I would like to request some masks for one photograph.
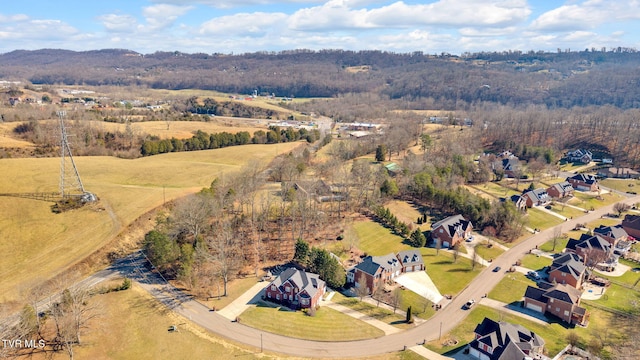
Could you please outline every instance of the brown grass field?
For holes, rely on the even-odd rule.
[[[260,124],[256,121],[250,120],[226,118],[220,118],[210,122],[190,121],[170,121],[168,125],[166,121],[157,121],[135,122],[131,124],[131,128],[135,134],[146,134],[159,137],[163,139],[174,137],[180,139],[184,139],[192,137],[194,133],[200,130],[211,134],[221,132],[237,133],[243,131],[248,131],[251,135],[258,130],[265,130],[268,126],[266,124]],[[96,121],[91,121],[91,125],[99,129],[114,132],[116,131],[125,132],[126,124],[113,123]]]
[[[19,301],[20,291],[52,277],[82,260],[109,242],[129,224],[147,212],[169,201],[197,191],[209,185],[214,178],[237,170],[250,159],[269,161],[279,153],[287,152],[299,144],[294,142],[274,145],[250,145],[205,151],[174,153],[130,160],[107,157],[80,157],[74,158],[86,189],[98,195],[100,203],[60,214],[51,213],[51,203],[34,200],[0,196],[0,259],[0,302]],[[58,191],[59,168],[60,158],[25,158],[21,159],[0,159],[0,193],[53,192]]]
[[[32,143],[14,138],[12,135],[13,129],[19,123],[0,123],[0,148],[28,148],[36,146]]]

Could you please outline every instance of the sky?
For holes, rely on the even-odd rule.
[[[158,51],[178,51],[188,53],[208,53],[237,54],[262,51],[277,51],[299,49],[381,50],[402,53],[420,51],[429,54],[448,53],[458,55],[468,52],[516,50],[525,51],[583,50],[622,47],[640,49],[640,0],[406,0],[400,1],[370,0],[158,0],[3,0],[0,9],[0,54],[19,49],[30,50],[49,48],[81,51],[113,48],[127,49],[146,54]]]

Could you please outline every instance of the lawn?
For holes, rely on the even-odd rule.
[[[454,264],[453,259],[453,255],[449,252],[440,250],[438,256],[434,248],[422,248],[421,250],[425,264],[427,273],[437,287],[441,294],[456,294],[466,287],[475,277],[482,270],[482,266],[477,265],[474,270],[471,270],[471,260],[460,256]]]
[[[528,286],[534,286],[536,285],[535,281],[531,280],[521,273],[517,272],[507,274],[488,295],[489,298],[509,304],[512,303],[521,301]]]
[[[422,216],[419,210],[416,206],[405,201],[395,200],[384,205],[400,220],[408,224],[414,223],[414,226],[418,226],[417,221],[418,217]],[[420,230],[425,231],[430,230],[431,219],[427,216],[427,222],[421,225],[420,226]]]
[[[403,243],[403,238],[392,233],[390,229],[386,228],[378,223],[370,220],[365,221],[360,221],[356,222],[352,225],[358,238],[358,247],[369,255],[379,256],[412,248],[408,245]]]
[[[557,217],[547,213],[535,208],[530,208],[527,212],[527,216],[524,216],[528,223],[528,226],[533,229],[541,229],[541,230],[555,226],[563,222],[563,220]]]
[[[592,302],[598,305],[624,312],[637,312],[640,302],[640,291],[631,289],[615,284],[611,284],[608,289],[606,289],[605,293],[600,299],[596,300],[585,301],[587,304]]]
[[[383,336],[384,332],[362,321],[327,307],[320,307],[314,316],[309,316],[301,311],[292,311],[261,302],[258,306],[252,307],[244,311],[240,316],[240,322],[246,325],[269,332],[291,337],[311,340],[326,341],[344,341],[359,340]],[[307,330],[314,329],[314,331]]]
[[[604,179],[599,182],[602,186],[613,189],[623,192],[630,191],[639,191],[637,190],[640,186],[640,180],[628,179]]]
[[[475,248],[476,250],[476,254],[482,258],[486,260],[495,259],[505,251],[500,247],[496,246],[488,247],[486,245],[482,244],[478,244]]]
[[[587,228],[594,229],[601,225],[608,226],[613,226],[617,225],[621,223],[622,218],[618,219],[614,218],[600,218],[602,219],[597,219],[587,224]]]
[[[76,157],[75,161],[86,189],[98,195],[100,203],[60,214],[51,213],[51,203],[33,200],[7,197],[0,197],[0,236],[4,239],[0,244],[0,288],[4,290],[0,295],[0,302],[19,300],[18,287],[27,287],[46,280],[83,259],[108,243],[122,230],[142,215],[164,203],[197,191],[210,184],[214,178],[237,170],[251,159],[269,161],[278,153],[287,152],[299,143],[287,143],[275,145],[250,145],[213,150],[166,154],[130,160],[107,157]],[[60,160],[56,158],[23,158],[19,159],[0,159],[0,168],[4,175],[0,180],[0,188],[4,192],[14,193],[29,192],[54,192],[58,190],[59,168]],[[155,219],[144,219],[151,222]]]
[[[414,325],[405,323],[406,317],[398,314],[394,314],[393,311],[364,302],[359,300],[359,298],[348,298],[341,294],[336,292],[330,301],[345,306],[388,324],[392,325],[401,329],[406,329],[413,328]],[[406,310],[406,307],[400,307],[400,309]]]
[[[74,347],[74,356],[79,359],[183,359],[187,353],[189,358],[196,359],[210,358],[214,354],[219,358],[241,358],[245,359],[264,358],[255,354],[255,350],[242,349],[215,336],[196,325],[191,324],[159,303],[135,284],[132,289],[94,297],[92,301],[99,301],[102,305],[102,315],[90,325],[83,339],[84,345]],[[167,328],[172,325],[178,326],[179,332],[168,332]],[[68,357],[63,351],[53,359],[64,359]]]
[[[516,191],[492,182],[487,182],[481,185],[475,186],[476,189],[487,193],[497,198],[508,198],[512,195],[520,194]]]
[[[531,254],[526,254],[521,260],[521,266],[536,271],[540,270],[546,266],[551,265],[552,259],[543,256],[539,256]],[[564,247],[560,248],[560,249],[564,249]],[[559,247],[555,248],[559,249]]]
[[[603,200],[596,199],[596,195],[590,195],[577,191],[576,190],[574,198],[570,200],[571,204],[588,210],[592,208],[596,209],[604,206],[613,204],[623,199],[622,196],[615,193],[609,193],[600,195]]]
[[[556,202],[551,205],[551,210],[565,217],[570,218],[578,217],[584,215],[584,211],[568,206],[563,206],[563,204],[558,202]]]
[[[583,232],[576,231],[572,231],[566,234],[569,236],[562,238],[556,240],[555,250],[554,248],[552,239],[546,242],[539,246],[539,249],[545,252],[552,253],[560,253],[564,249],[565,249],[570,237],[571,238],[579,238]],[[536,255],[531,255],[534,256]]]
[[[228,296],[224,297],[217,297],[207,301],[201,301],[209,307],[215,306],[216,309],[221,309],[228,305],[258,282],[258,278],[251,276],[243,278],[235,279],[231,281],[227,284],[227,292]],[[212,293],[217,294],[218,290],[219,289],[221,293],[223,293],[223,284],[219,283],[219,288],[213,287]],[[266,282],[265,285],[266,288]]]
[[[423,297],[412,291],[407,289],[402,289],[400,295],[400,299],[399,310],[406,311],[409,306],[411,306],[413,315],[423,319],[427,319],[435,314],[435,310],[432,308],[433,303]]]

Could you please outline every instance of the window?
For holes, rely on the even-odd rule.
[[[566,273],[562,273],[562,277],[566,277]]]
[[[280,300],[280,294],[276,294],[276,299],[279,300]]]
[[[286,286],[285,289],[286,292],[290,292],[291,291],[291,287],[290,286]]]
[[[560,312],[560,308],[558,307],[557,306],[555,310],[558,314]]]
[[[550,302],[553,303],[554,301],[553,297],[552,299],[551,297]]]
[[[275,291],[276,290],[276,286],[275,285],[271,285],[271,290]]]
[[[308,300],[306,299],[301,299],[301,304],[304,305],[308,305]]]
[[[570,312],[569,314],[569,311],[565,310],[564,313],[565,316],[569,316]]]
[[[270,292],[268,292],[267,295],[268,298],[271,298],[272,297]]]

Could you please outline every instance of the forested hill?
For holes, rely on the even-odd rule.
[[[622,108],[640,107],[640,53],[630,49],[619,48],[609,51],[586,50],[579,52],[492,52],[454,56],[446,54],[429,55],[418,52],[402,54],[377,51],[299,50],[271,53],[264,52],[238,55],[168,52],[141,54],[129,50],[115,49],[80,52],[47,49],[32,51],[19,50],[0,55],[0,80],[25,80],[38,84],[137,85],[170,89],[198,88],[233,93],[274,93],[278,96],[311,97],[331,97],[339,94],[373,92],[388,98],[414,100],[427,97],[443,108],[458,108],[461,102],[469,104],[484,101],[513,105],[544,104],[552,108],[608,104]]]

